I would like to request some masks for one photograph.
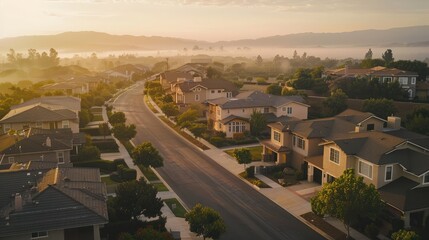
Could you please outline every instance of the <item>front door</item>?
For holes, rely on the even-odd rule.
[[[319,184],[322,184],[322,171],[319,169],[315,167],[313,169],[313,181]]]

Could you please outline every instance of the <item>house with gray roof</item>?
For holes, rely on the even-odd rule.
[[[239,133],[239,134],[250,130],[250,116],[254,111],[263,113],[267,120],[267,122],[276,122],[280,120],[290,119],[291,120],[307,119],[309,105],[304,103],[304,99],[300,96],[277,96],[263,93],[259,91],[251,91],[247,92],[243,92],[232,98],[223,97],[210,100],[207,100],[208,108],[207,117],[210,124],[214,130],[226,133],[226,137],[234,137],[234,134]]]
[[[193,75],[187,72],[184,72],[176,70],[171,70],[163,72],[159,75],[159,79],[160,83],[165,90],[172,90],[172,84],[174,84],[178,82],[189,80],[191,80],[195,77]]]
[[[17,105],[11,106],[11,110],[19,109],[19,108],[31,106],[36,105],[48,105],[50,109],[67,109],[71,110],[77,114],[81,109],[81,99],[76,97],[68,96],[42,96],[44,97],[35,98],[22,103]]]
[[[62,239],[66,240],[83,239],[100,239],[99,229],[108,222],[107,199],[106,185],[101,182],[99,169],[81,168],[56,168],[52,169],[43,169],[31,170],[27,169],[15,170],[0,170],[0,177],[0,210],[0,238],[5,240],[14,239]]]
[[[223,79],[203,79],[199,77],[195,77],[192,81],[184,81],[173,84],[173,98],[177,104],[184,104],[203,103],[209,100],[219,98],[231,98],[238,94],[238,87],[236,87],[234,83]]]
[[[48,103],[43,103],[47,100],[41,99],[36,99],[34,104],[28,103],[24,103],[17,106],[13,106],[7,115],[4,116],[0,121],[0,133],[8,133],[11,129],[16,131],[31,128],[31,127],[47,129],[51,129],[70,128],[75,133],[79,133],[79,126],[78,111],[80,110],[80,100],[75,102],[73,97],[71,102],[70,100],[65,107],[62,102],[54,103],[50,103],[53,99],[49,100]],[[79,106],[76,106],[78,102]]]
[[[370,113],[365,113],[353,110],[347,110],[334,117],[310,120],[293,120],[269,124],[271,131],[271,140],[260,141],[263,147],[263,160],[286,164],[305,173],[308,181],[322,184],[333,181],[341,175],[347,168],[354,168],[357,176],[362,176],[365,183],[374,185],[379,192],[388,209],[393,215],[403,219],[406,227],[415,226],[422,226],[426,224],[426,220],[429,215],[429,165],[429,137],[401,128],[400,117],[388,117],[387,121],[379,118]]]
[[[66,166],[71,165],[70,160],[72,154],[78,154],[79,148],[86,142],[82,133],[72,133],[70,129],[56,129],[52,130],[31,128],[24,133],[22,137],[18,139],[0,152],[0,165],[16,163],[26,163],[37,160],[54,163],[58,165]]]
[[[333,79],[344,78],[351,81],[356,77],[366,77],[370,80],[377,79],[381,82],[385,83],[398,82],[400,85],[408,94],[409,99],[413,99],[416,95],[416,81],[419,76],[418,73],[394,68],[389,68],[378,66],[371,68],[365,69],[357,68],[351,68],[347,67],[336,69],[324,71],[323,77],[329,77]]]

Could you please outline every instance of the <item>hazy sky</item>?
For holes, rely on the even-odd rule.
[[[66,31],[80,31],[85,30],[98,31],[116,34],[144,35],[149,36],[167,36],[211,41],[250,38],[306,32],[339,32],[366,29],[383,29],[395,27],[429,24],[429,0],[0,0],[0,38],[24,35],[55,34]]]

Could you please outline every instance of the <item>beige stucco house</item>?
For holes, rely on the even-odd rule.
[[[275,122],[285,118],[307,119],[309,105],[305,104],[303,98],[299,96],[278,96],[267,94],[257,91],[251,91],[242,93],[233,98],[219,98],[207,101],[208,105],[208,110],[207,117],[214,130],[224,132],[227,137],[234,137],[234,133],[242,133],[250,130],[250,125],[249,121],[251,115],[254,111],[263,113],[266,116],[267,122]]]

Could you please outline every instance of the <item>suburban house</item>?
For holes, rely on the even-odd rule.
[[[134,64],[136,65],[130,64],[124,64],[126,65],[121,65],[111,69],[104,72],[103,75],[108,78],[118,78],[120,79],[131,80],[134,74],[143,74],[149,70],[147,67],[140,64]]]
[[[60,91],[68,95],[79,95],[84,94],[89,92],[89,88],[88,84],[69,82],[57,82],[59,83],[54,83],[45,85],[40,88],[40,90],[44,93],[58,91]]]
[[[261,142],[263,146],[263,159],[267,161],[272,160],[301,170],[306,174],[308,181],[321,184],[333,181],[341,175],[345,169],[351,168],[355,169],[356,174],[362,177],[367,184],[373,184],[380,193],[383,200],[392,214],[403,219],[406,227],[426,225],[425,221],[429,214],[429,161],[429,137],[408,131],[400,127],[401,121],[399,117],[388,117],[387,121],[381,119],[370,113],[364,113],[352,110],[347,110],[334,117],[311,120],[294,120],[270,124],[271,132],[271,139]]]
[[[12,106],[8,114],[3,117],[0,121],[1,133],[8,133],[11,129],[16,131],[30,128],[30,127],[46,129],[51,129],[70,128],[75,133],[79,133],[79,124],[78,113],[80,110],[80,99],[71,97],[44,97],[42,98],[34,99],[19,105]]]
[[[207,72],[206,68],[208,64],[209,63],[187,63],[175,69],[176,71],[183,72],[187,73],[193,76],[197,76],[196,75],[203,77],[201,78],[206,78],[207,76]]]
[[[250,117],[254,111],[263,113],[268,123],[269,122],[276,122],[286,118],[297,119],[307,119],[309,105],[304,103],[304,99],[300,96],[277,96],[263,93],[259,91],[251,91],[238,94],[233,98],[223,97],[206,101],[209,107],[207,115],[209,126],[212,126],[214,130],[224,132],[228,138],[234,137],[234,134],[238,133],[242,133],[250,130]]]
[[[238,88],[231,82],[226,80],[220,79],[203,79],[200,77],[196,77],[191,81],[186,81],[177,83],[173,85],[173,92],[174,96],[173,98],[177,104],[182,104],[203,103],[208,100],[223,97],[227,98],[231,98],[238,93]]]
[[[35,239],[71,240],[79,239],[87,240],[100,240],[99,230],[104,224],[108,223],[107,198],[106,185],[101,181],[99,169],[81,168],[29,168],[25,166],[19,169],[0,170],[0,203],[0,239],[4,240]]]
[[[343,77],[368,77],[369,80],[375,79],[379,79],[379,81],[388,83],[393,82],[398,82],[400,85],[408,94],[409,99],[413,99],[416,95],[416,81],[419,75],[415,72],[406,71],[394,68],[388,68],[379,66],[367,69],[355,69],[351,68],[347,67],[332,70],[328,70],[324,72],[323,77],[329,77],[332,79]]]
[[[48,162],[53,162],[59,165],[63,165],[70,166],[70,156],[73,154],[77,154],[80,148],[85,142],[84,134],[80,133],[72,133],[70,129],[56,129],[52,130],[46,129],[39,129],[31,128],[24,133],[19,135],[25,135],[22,137],[17,137],[16,142],[5,148],[0,153],[0,164],[25,163],[36,160]]]
[[[192,74],[175,70],[169,70],[171,71],[166,71],[160,74],[159,76],[160,84],[162,85],[163,89],[172,89],[172,84],[188,80],[192,80],[194,77]]]

